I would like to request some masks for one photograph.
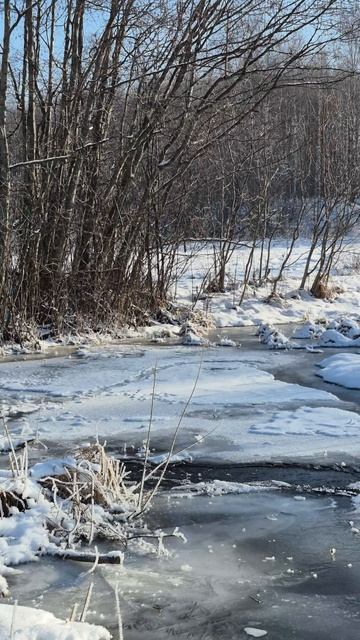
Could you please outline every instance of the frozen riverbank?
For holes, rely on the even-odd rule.
[[[90,577],[81,563],[51,559],[20,566],[22,574],[9,577],[11,595],[22,605],[40,607],[66,619],[75,602],[83,602],[90,580],[94,582],[94,598],[86,620],[102,625],[117,637],[117,621],[113,588],[119,583],[126,640],[135,640],[140,633],[147,640],[165,640],[176,631],[181,638],[248,638],[246,629],[266,630],[268,638],[301,640],[305,637],[356,640],[358,617],[354,594],[360,586],[360,568],[358,560],[357,514],[349,497],[317,495],[300,490],[306,484],[331,490],[357,481],[360,462],[360,441],[359,392],[331,385],[315,375],[322,356],[304,350],[270,351],[260,344],[252,329],[235,329],[228,335],[243,346],[194,348],[177,345],[118,345],[75,351],[57,358],[7,362],[0,365],[0,388],[4,406],[16,408],[7,423],[14,438],[36,438],[30,450],[31,463],[70,453],[77,444],[107,439],[109,451],[129,463],[129,468],[139,477],[141,452],[148,428],[155,368],[155,388],[150,447],[152,457],[168,452],[180,414],[185,411],[174,450],[184,463],[170,468],[163,490],[154,501],[149,524],[169,531],[178,525],[189,542],[167,541],[165,546],[174,555],[158,557],[127,552],[124,568],[99,566]],[[199,484],[199,495],[173,491],[171,487],[218,481],[224,483],[205,491]],[[289,482],[299,490],[283,491],[278,487],[248,484],[260,481]],[[241,483],[238,490],[226,491],[226,482]],[[190,406],[186,406],[198,376]],[[342,581],[341,594],[336,587]],[[37,439],[49,448],[36,444]]]

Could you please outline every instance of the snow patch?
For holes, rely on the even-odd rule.
[[[298,346],[297,344],[292,342],[282,333],[270,325],[268,324],[261,324],[258,329],[257,333],[262,343],[267,345],[271,349],[290,349]]]
[[[323,326],[319,324],[315,323],[311,321],[307,321],[307,322],[299,327],[294,331],[293,336],[296,339],[308,339],[319,338],[325,330]]]
[[[217,344],[219,345],[217,346],[226,347],[235,347],[239,346],[236,342],[226,337],[221,338]]]
[[[5,604],[0,604],[0,640],[9,640],[10,637],[14,640],[48,640],[111,640],[111,634],[103,627],[83,622],[66,622],[57,618],[51,613],[43,610]],[[11,636],[11,629],[14,631]]]
[[[279,411],[274,413],[271,418],[265,422],[252,425],[248,428],[249,433],[262,435],[277,436],[328,437],[332,438],[349,437],[360,437],[360,416],[352,412],[333,407],[305,407],[307,406],[289,411]]]
[[[321,370],[316,374],[328,382],[333,383],[351,389],[360,389],[360,354],[354,353],[349,353],[345,354],[337,354],[324,359],[320,363]]]
[[[322,347],[338,348],[349,347],[355,347],[360,346],[360,338],[353,339],[344,335],[339,331],[335,329],[327,329],[321,334],[318,344]]]

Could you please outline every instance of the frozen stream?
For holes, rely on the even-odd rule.
[[[360,516],[349,497],[303,494],[301,486],[343,488],[359,479],[360,457],[360,393],[325,383],[317,377],[315,364],[323,357],[303,351],[273,352],[259,346],[250,329],[235,329],[226,333],[242,343],[242,347],[201,349],[174,345],[117,345],[94,349],[83,349],[55,358],[6,362],[0,365],[0,392],[5,411],[10,412],[13,437],[36,435],[49,449],[37,448],[31,450],[32,461],[68,454],[76,444],[106,439],[113,454],[128,458],[131,469],[137,474],[136,453],[146,435],[155,367],[156,371],[155,398],[151,445],[154,455],[167,451],[180,416],[200,372],[193,399],[186,410],[175,449],[180,463],[171,467],[167,483],[155,501],[149,523],[169,531],[178,525],[188,541],[166,541],[171,557],[127,555],[124,567],[100,566],[92,576],[86,576],[84,564],[47,560],[22,566],[23,573],[11,579],[12,596],[22,605],[37,606],[66,617],[74,603],[83,601],[90,580],[94,581],[94,595],[87,620],[107,626],[117,638],[113,588],[119,582],[125,640],[160,640],[173,637],[212,640],[251,638],[244,629],[261,629],[270,640],[357,640],[359,636],[360,535],[350,530],[360,524]],[[246,482],[279,480],[301,485],[300,491],[247,487]],[[206,495],[190,495],[181,485],[187,480],[196,486],[203,486]],[[212,491],[212,481],[222,480],[221,491]]]

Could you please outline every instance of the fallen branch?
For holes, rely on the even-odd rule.
[[[123,555],[119,553],[99,554],[86,552],[82,552],[74,550],[57,550],[55,551],[48,552],[48,554],[57,559],[79,561],[77,562],[104,564],[122,564],[123,559]]]

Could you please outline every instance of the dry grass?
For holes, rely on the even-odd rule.
[[[322,281],[314,284],[311,289],[311,294],[315,297],[319,299],[328,300],[333,300],[336,296],[340,294],[344,291],[341,287],[332,285],[328,283],[325,283]]]

